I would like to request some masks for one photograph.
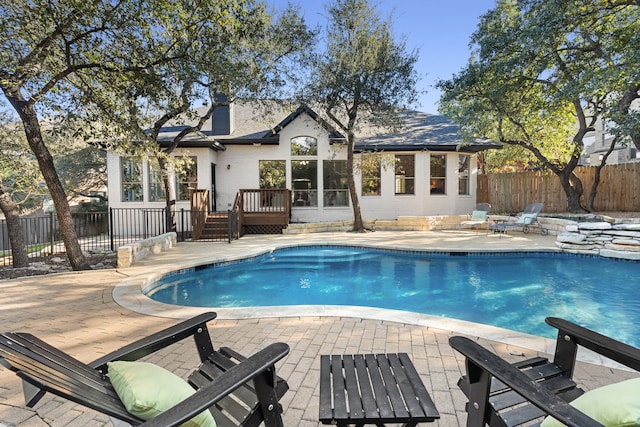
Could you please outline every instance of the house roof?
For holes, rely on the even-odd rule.
[[[186,147],[209,147],[214,150],[222,150],[229,145],[279,145],[280,131],[304,113],[320,124],[328,133],[331,142],[346,142],[345,137],[307,105],[302,105],[293,111],[280,104],[264,102],[259,103],[245,102],[237,102],[231,105],[232,130],[230,135],[213,135],[211,122],[205,124],[201,132],[193,133],[187,136],[179,146]],[[390,132],[381,128],[370,127],[356,134],[356,151],[447,151],[476,152],[490,149],[501,148],[500,144],[484,138],[464,139],[459,132],[460,127],[445,117],[406,109],[400,115],[401,126],[395,131]],[[159,135],[159,143],[168,144],[182,129],[192,124],[185,120],[181,123],[165,127]]]
[[[485,138],[464,139],[460,133],[460,127],[445,117],[416,111],[403,111],[400,116],[404,126],[397,131],[360,138],[356,142],[356,151],[419,151],[423,150],[436,151],[449,151],[476,152],[491,149],[501,148],[500,144]]]
[[[317,115],[318,114],[306,105],[302,105],[284,119],[268,133],[262,138],[271,138],[278,135],[280,131],[293,121],[303,113],[307,114],[324,128],[328,132],[330,141],[346,141],[346,137],[339,132],[326,121]]]
[[[208,137],[196,133],[189,135],[192,137],[185,138],[179,143],[179,147],[188,148],[208,148],[215,151],[225,151],[226,147],[218,142]],[[158,139],[158,143],[161,148],[168,147],[172,142],[174,137],[165,136],[163,132]],[[179,130],[174,134],[177,135]]]

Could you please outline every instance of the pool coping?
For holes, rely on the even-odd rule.
[[[178,265],[154,265],[153,270],[146,269],[123,280],[114,287],[112,294],[114,301],[123,307],[135,312],[151,316],[184,319],[206,312],[215,311],[219,320],[291,317],[320,317],[324,316],[358,318],[385,321],[422,326],[485,339],[523,348],[546,354],[553,354],[556,340],[484,324],[444,317],[398,310],[356,306],[312,305],[249,307],[232,308],[214,307],[185,307],[157,302],[146,296],[143,291],[148,284],[173,271],[222,262],[231,262],[267,254],[275,250],[305,246],[345,246],[420,252],[448,253],[453,252],[484,253],[515,252],[531,252],[562,253],[558,248],[550,247],[499,249],[472,249],[430,248],[426,250],[417,250],[406,245],[390,245],[334,242],[329,244],[319,244],[307,242],[273,244],[256,249],[248,249],[239,255],[209,255],[194,261],[182,262]],[[618,369],[629,369],[581,347],[577,358],[584,362],[612,367]]]

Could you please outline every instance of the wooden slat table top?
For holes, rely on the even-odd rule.
[[[319,418],[322,423],[341,426],[370,424],[405,423],[410,426],[423,422],[431,422],[439,418],[439,414],[416,369],[406,353],[392,354],[326,355],[321,355],[320,397]]]

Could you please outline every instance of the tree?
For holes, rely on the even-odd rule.
[[[417,60],[417,51],[407,52],[404,39],[394,39],[391,20],[383,21],[368,0],[337,0],[328,6],[329,22],[326,31],[326,48],[315,60],[305,98],[318,105],[338,128],[347,135],[347,164],[348,186],[354,214],[353,231],[360,232],[365,231],[355,181],[354,157],[356,133],[361,126],[372,125],[390,129],[396,127],[400,121],[398,111],[416,103],[418,93],[416,87],[418,76],[414,67]]]
[[[183,57],[151,68],[143,78],[120,79],[106,74],[99,90],[84,89],[82,104],[95,106],[95,119],[107,116],[120,129],[115,135],[123,138],[116,140],[112,148],[156,157],[164,184],[167,209],[172,219],[177,193],[172,172],[184,165],[184,159],[169,157],[188,135],[198,133],[218,108],[226,108],[238,98],[273,98],[296,73],[292,62],[300,63],[314,35],[306,26],[297,9],[290,7],[274,18],[268,11],[263,2],[246,1],[232,6],[209,2],[206,11],[200,11],[200,15],[210,16],[202,25],[192,27],[177,36],[167,33],[165,44],[185,44]],[[159,139],[163,128],[169,123],[182,129],[166,144],[161,147]],[[196,108],[203,101],[205,106]],[[173,219],[169,225],[175,227]]]
[[[608,124],[607,128],[621,139],[628,138],[640,149],[640,116],[638,112],[638,104],[634,102],[640,98],[640,51],[636,48],[640,42],[640,3],[636,0],[609,0],[598,2],[576,0],[549,5],[539,0],[529,0],[523,3],[534,12],[538,22],[550,21],[556,23],[553,29],[561,31],[566,34],[564,50],[568,53],[566,57],[574,67],[583,67],[581,75],[581,84],[576,89],[592,97],[605,95],[605,101],[602,105],[602,116]]]
[[[566,195],[569,211],[580,211],[580,197],[582,193],[582,184],[573,172],[578,163],[583,145],[582,138],[588,130],[585,120],[581,130],[577,134],[575,128],[575,118],[569,104],[554,106],[549,105],[542,90],[528,79],[520,81],[496,74],[494,70],[474,64],[469,66],[451,81],[437,83],[444,92],[440,102],[440,112],[461,124],[464,133],[471,135],[481,135],[510,146],[519,147],[528,151],[546,168],[552,171],[559,177]]]
[[[0,112],[0,143],[2,147],[0,154],[0,209],[6,217],[8,234],[12,252],[13,267],[26,267],[29,262],[20,216],[26,212],[33,212],[41,208],[44,198],[49,197],[37,160],[30,150],[20,123],[11,120],[8,111]],[[71,200],[76,196],[91,196],[94,189],[106,186],[106,165],[104,153],[96,147],[89,146],[69,133],[67,124],[59,122],[47,122],[43,129],[44,138],[53,142],[52,153],[63,184]]]
[[[557,52],[562,68],[571,72],[575,82],[569,86],[569,91],[578,95],[592,111],[594,116],[600,117],[605,131],[613,136],[610,146],[596,166],[594,180],[586,202],[586,210],[593,211],[602,168],[617,144],[633,143],[640,148],[640,116],[638,112],[640,105],[636,102],[640,97],[640,53],[637,48],[640,38],[640,2],[633,0],[612,0],[601,2],[580,1],[552,2],[531,0],[522,2],[523,6],[534,19],[533,26],[545,25],[544,30],[564,35],[562,49]]]
[[[110,74],[118,82],[117,76],[141,79],[153,78],[152,68],[184,57],[194,40],[181,38],[181,34],[187,34],[192,28],[204,25],[213,17],[206,12],[215,6],[218,22],[223,21],[227,8],[231,9],[242,0],[221,0],[214,2],[168,1],[122,2],[100,1],[79,3],[71,0],[55,2],[19,0],[0,6],[0,88],[22,122],[27,141],[38,162],[41,171],[55,205],[62,236],[70,263],[74,270],[88,269],[89,265],[81,251],[73,225],[68,200],[41,128],[41,117],[56,110],[70,112],[74,109],[73,96],[89,87],[97,91],[106,80],[100,78]]]
[[[441,102],[441,111],[460,123],[467,133],[489,137],[508,145],[523,147],[535,156],[543,166],[558,176],[565,192],[569,211],[581,211],[582,184],[573,172],[584,147],[584,136],[594,130],[595,120],[611,118],[622,111],[629,130],[636,126],[629,100],[638,97],[638,61],[637,46],[638,29],[637,2],[612,0],[607,2],[522,0],[501,0],[495,9],[484,15],[471,41],[478,47],[468,66],[452,79],[437,84],[444,92]]]
[[[0,113],[2,117],[0,121],[0,143],[3,147],[0,151],[0,209],[5,216],[9,241],[11,246],[13,268],[28,266],[29,262],[24,235],[20,219],[21,204],[29,198],[29,189],[33,187],[33,183],[41,179],[33,157],[29,154],[26,142],[20,128],[17,124],[9,122],[6,113]]]

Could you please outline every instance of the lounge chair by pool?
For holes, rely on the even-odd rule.
[[[514,221],[508,222],[497,222],[489,226],[489,229],[495,232],[506,233],[508,229],[516,228],[520,228],[524,233],[528,233],[532,227],[537,227],[542,235],[548,234],[548,230],[543,227],[538,220],[538,215],[542,210],[545,204],[541,203],[528,204],[523,213]]]

